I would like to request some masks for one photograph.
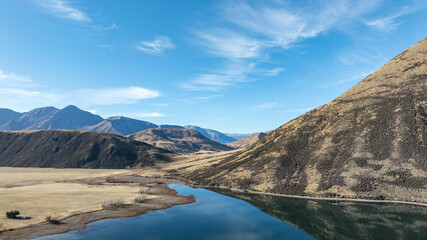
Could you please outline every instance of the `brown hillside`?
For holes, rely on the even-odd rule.
[[[227,151],[235,149],[233,148],[211,140],[207,138],[197,131],[193,129],[184,129],[162,128],[154,128],[152,129],[147,129],[131,135],[130,134],[129,138],[151,144],[160,148],[163,148],[173,152],[182,153],[191,153],[199,151]]]
[[[256,133],[247,137],[231,143],[225,144],[232,147],[236,149],[243,149],[248,147],[256,142],[265,136],[267,135],[264,133]]]
[[[68,130],[44,130],[38,131],[0,132],[0,166],[19,167],[43,167],[66,168],[120,168],[153,165],[158,161],[169,161],[168,151],[141,142],[135,141],[115,135],[102,133]]]
[[[238,153],[211,167],[194,172],[189,177],[205,184],[240,186],[265,191],[290,194],[321,196],[355,197],[381,199],[396,199],[427,202],[427,39],[424,39],[395,58],[333,101],[295,119],[275,130],[247,149]]]

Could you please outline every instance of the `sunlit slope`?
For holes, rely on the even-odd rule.
[[[245,187],[263,191],[291,194],[322,196],[360,197],[364,198],[413,200],[427,202],[427,39],[424,39],[401,54],[330,103],[319,107],[291,121],[272,132],[245,150],[241,151],[211,167],[199,170],[190,175],[192,179],[204,184],[208,184]]]
[[[258,141],[258,140],[262,138],[267,134],[263,133],[256,133],[247,137],[231,143],[226,144],[237,149],[242,149],[246,148],[251,145]]]
[[[234,148],[211,140],[207,138],[197,131],[193,129],[186,129],[164,128],[155,128],[147,129],[136,133],[129,136],[129,138],[140,141],[162,148],[166,149],[173,152],[180,153],[191,153],[201,151],[212,151],[216,152],[221,151],[226,151],[233,150]]]

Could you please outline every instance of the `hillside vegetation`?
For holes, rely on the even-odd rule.
[[[168,155],[169,151],[157,148],[151,145],[110,134],[70,130],[42,130],[38,131],[0,132],[0,166],[17,167],[43,167],[66,168],[92,168],[119,169],[129,167],[152,166],[158,161],[165,162],[170,160]]]
[[[207,138],[197,131],[193,129],[156,128],[158,129],[150,129],[144,130],[134,134],[130,135],[129,138],[151,144],[160,148],[163,148],[173,152],[180,153],[191,153],[201,151],[226,151],[233,150],[234,148],[211,140]]]
[[[424,39],[393,59],[377,71],[331,102],[315,109],[291,121],[270,133],[252,146],[206,169],[201,169],[187,175],[192,179],[203,184],[231,186],[238,186],[258,190],[278,193],[317,196],[328,196],[352,198],[393,199],[427,202],[427,39]]]
[[[265,136],[267,135],[264,133],[256,133],[247,137],[234,142],[228,143],[227,145],[236,149],[243,149],[248,147],[256,142]]]

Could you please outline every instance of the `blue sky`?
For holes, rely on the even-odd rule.
[[[331,101],[404,50],[427,36],[427,1],[340,0],[320,1],[207,1],[146,0],[142,1],[84,0],[1,0],[0,5],[0,106],[23,112],[41,106],[54,106],[60,108],[72,104],[105,117],[121,115],[149,121],[159,124],[192,124],[227,132],[247,133],[274,129],[311,109]]]

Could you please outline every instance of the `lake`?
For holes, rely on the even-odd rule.
[[[87,229],[82,231],[73,231],[66,233],[38,238],[38,240],[64,239],[69,240],[90,239],[148,239],[152,240],[165,239],[291,239],[427,239],[427,208],[407,205],[316,201],[240,193],[223,190],[210,191],[203,189],[197,189],[178,184],[168,185],[182,195],[193,195],[197,198],[195,203],[173,207],[165,210],[155,211],[137,217],[122,219],[109,219],[91,223]]]

